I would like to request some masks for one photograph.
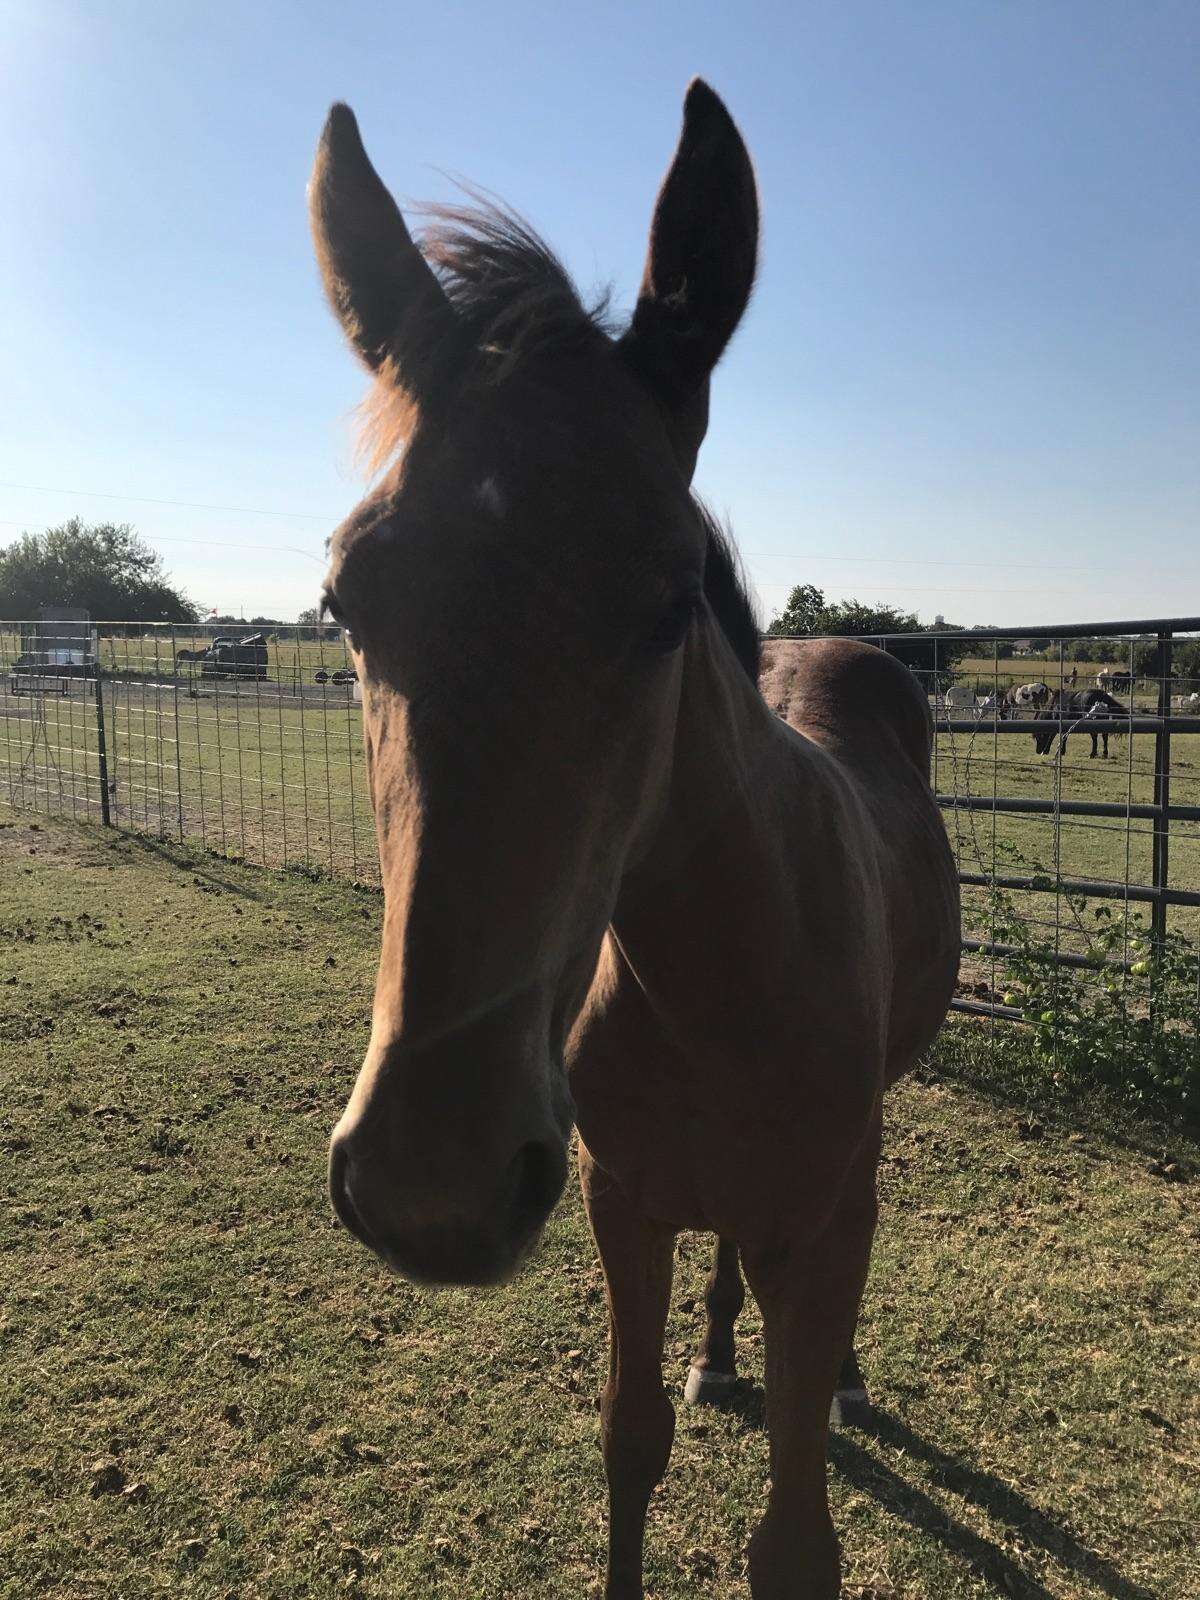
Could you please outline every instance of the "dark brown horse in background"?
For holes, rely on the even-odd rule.
[[[749,1557],[755,1600],[833,1600],[841,1566],[827,1502],[825,1458],[831,1399],[852,1339],[876,1221],[875,1180],[884,1089],[931,1043],[951,997],[959,953],[958,884],[930,784],[931,714],[910,673],[879,649],[846,641],[774,646],[759,692],[759,633],[729,547],[688,488],[708,419],[709,376],[746,307],[755,274],[758,210],[750,159],[720,99],[699,81],[688,92],[681,142],[658,198],[638,306],[619,338],[582,305],[560,265],[525,225],[495,212],[452,218],[418,248],[364,153],[351,112],[336,106],[322,138],[310,195],[325,290],[356,351],[375,375],[376,442],[404,450],[334,537],[326,601],[352,635],[387,905],[370,1047],[330,1150],[331,1197],[344,1223],[394,1269],[426,1282],[492,1284],[513,1275],[534,1246],[564,1183],[571,1122],[579,1124],[582,1189],[607,1278],[612,1360],[600,1415],[610,1494],[609,1600],[640,1597],[646,1507],[670,1452],[675,1417],[661,1372],[676,1233],[709,1229],[723,1241],[709,1296],[710,1328],[693,1387],[732,1369],[738,1254],[763,1313],[773,1484]]]
[[[1041,755],[1050,753],[1055,737],[1060,736],[1059,756],[1065,756],[1069,734],[1079,729],[1091,736],[1090,758],[1097,758],[1099,740],[1103,743],[1103,759],[1108,759],[1108,745],[1111,722],[1115,719],[1129,719],[1130,710],[1102,689],[1091,689],[1083,691],[1060,690],[1055,692],[1044,714],[1046,720],[1057,720],[1059,728],[1038,730],[1034,734],[1035,752]]]

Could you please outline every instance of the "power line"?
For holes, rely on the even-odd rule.
[[[897,585],[885,580],[872,580],[865,585],[871,589],[885,589],[889,592],[911,592],[925,594],[973,594],[982,595],[1065,594],[1081,592],[1078,588],[1068,589],[1047,589],[1041,586],[1021,588],[981,588],[948,586],[935,583],[920,586]],[[756,583],[757,589],[789,591],[796,585],[785,582]]]
[[[223,541],[187,536],[175,536],[152,533],[144,536],[150,543],[173,542],[191,545],[246,550],[245,541]],[[298,547],[261,545],[255,544],[252,549],[268,553],[289,553],[299,555],[325,566],[326,558]],[[7,519],[0,519],[0,526],[25,527],[26,523]]]
[[[805,551],[796,553],[769,551],[739,550],[743,559],[765,560],[841,562],[851,563],[912,565],[972,568],[994,568],[998,563],[994,561],[957,561],[926,558],[911,558],[904,554],[867,556],[825,555]],[[1038,570],[1072,572],[1090,570],[1091,564],[1049,564],[1038,561]]]
[[[0,481],[0,488],[52,494],[60,494],[193,509],[300,520],[319,520],[329,525],[335,525],[340,519],[331,515],[293,512],[195,502],[183,500],[52,487]]]

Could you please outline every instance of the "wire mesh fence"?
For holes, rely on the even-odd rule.
[[[956,1009],[997,1024],[1020,1020],[1040,1036],[1050,1056],[1084,1047],[1131,1054],[1165,1038],[1171,1062],[1200,1044],[1200,617],[1162,621],[882,637],[872,641],[906,661],[928,694],[936,729],[932,776],[959,866],[964,898],[964,953]],[[0,625],[0,795],[15,807],[94,820],[199,845],[269,867],[296,866],[378,883],[378,868],[352,662],[338,629],[302,625],[273,632],[43,620]]]
[[[90,624],[69,649],[47,644],[44,622],[5,625],[0,633],[0,792],[16,807],[100,820],[162,837],[190,839],[219,852],[270,867],[303,866],[370,882],[378,872],[352,663],[338,629],[300,626],[263,637],[248,629],[216,635],[200,627]]]

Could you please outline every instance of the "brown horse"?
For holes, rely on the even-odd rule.
[[[749,1556],[755,1600],[827,1600],[839,1591],[839,1556],[827,1503],[825,1459],[831,1397],[851,1343],[874,1229],[882,1092],[934,1038],[954,985],[959,943],[957,883],[942,824],[928,789],[931,715],[910,673],[879,649],[844,641],[775,646],[759,693],[757,626],[728,545],[688,487],[707,422],[709,376],[742,315],[755,277],[758,213],[751,163],[723,103],[700,81],[688,90],[681,142],[656,204],[645,274],[631,324],[619,337],[581,303],[555,258],[523,224],[500,212],[449,215],[419,249],[365,154],[351,112],[335,106],[321,141],[309,199],[326,293],[358,354],[375,375],[375,444],[404,451],[334,537],[326,601],[352,635],[387,906],[369,1050],[331,1146],[330,1188],[338,1216],[393,1269],[429,1283],[494,1283],[513,1275],[533,1247],[565,1181],[571,1121],[579,1124],[582,1188],[605,1271],[611,1317],[611,1371],[602,1399],[602,1442],[610,1489],[609,1600],[640,1597],[646,1505],[667,1464],[675,1418],[661,1375],[675,1233],[709,1229],[721,1238],[695,1386],[732,1369],[740,1258],[764,1316],[773,1487]]]

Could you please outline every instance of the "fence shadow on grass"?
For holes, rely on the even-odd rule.
[[[880,1506],[934,1540],[1002,1594],[1024,1600],[1051,1600],[1051,1592],[996,1544],[952,1517],[924,1491],[905,1480],[863,1442],[872,1439],[930,1467],[937,1484],[962,1497],[994,1520],[1006,1524],[1026,1542],[1043,1550],[1053,1561],[1113,1600],[1159,1600],[1159,1596],[1130,1580],[1003,1481],[939,1448],[886,1411],[876,1407],[870,1430],[839,1431],[830,1435],[829,1460],[842,1478],[877,1501]],[[765,1399],[762,1387],[740,1380],[726,1408],[746,1431],[765,1429]]]
[[[197,884],[253,901],[264,901],[267,897],[224,869],[220,858],[207,852],[203,858],[170,840],[157,838],[151,835],[129,832],[123,835],[123,840],[131,849],[165,863],[175,869],[189,874]]]

